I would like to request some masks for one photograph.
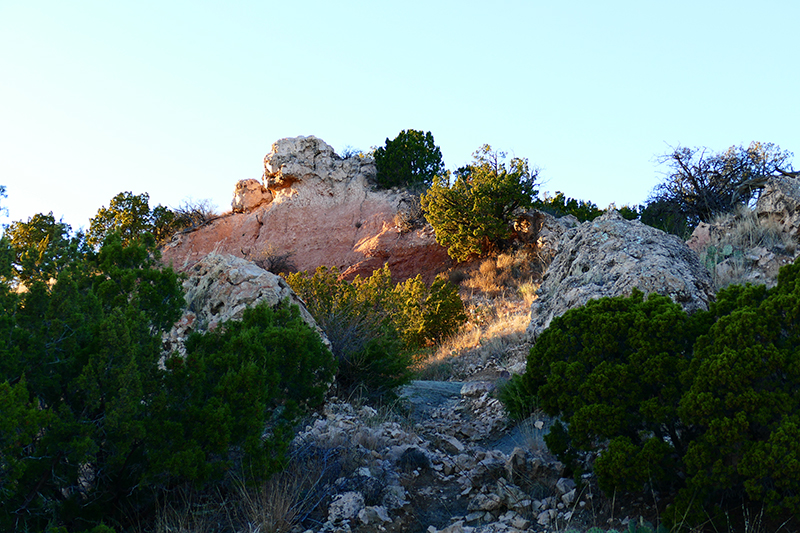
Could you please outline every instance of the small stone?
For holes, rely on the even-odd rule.
[[[358,516],[361,510],[364,509],[364,498],[362,494],[358,492],[346,492],[335,497],[329,507],[328,516],[328,520],[335,523],[340,521],[353,519]]]
[[[560,478],[556,483],[555,487],[560,496],[572,490],[576,487],[574,480],[570,478]]]
[[[531,524],[530,520],[526,519],[523,516],[517,515],[511,521],[512,528],[513,527],[520,530],[528,530]]]
[[[381,506],[371,506],[363,508],[358,514],[358,517],[361,522],[366,525],[371,524],[378,524],[382,522],[391,522],[391,519],[385,507]]]
[[[549,526],[551,522],[555,519],[557,515],[557,511],[553,509],[549,509],[540,513],[537,517],[537,523],[543,526]]]

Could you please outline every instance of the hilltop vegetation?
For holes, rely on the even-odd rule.
[[[429,224],[457,266],[426,284],[420,275],[395,284],[388,266],[348,281],[333,265],[298,274],[283,255],[261,263],[282,272],[331,342],[331,350],[289,304],[249,308],[242,319],[188,338],[185,358],[162,353],[162,340],[183,310],[182,275],[159,263],[159,247],[177,233],[204,225],[216,216],[206,203],[150,207],[148,194],[120,193],[97,211],[84,235],[47,213],[8,225],[0,244],[0,529],[62,532],[155,531],[165,509],[179,507],[186,494],[204,501],[237,500],[253,487],[263,487],[290,463],[290,447],[300,422],[333,395],[380,407],[395,402],[398,387],[419,376],[449,379],[474,375],[478,363],[529,348],[526,373],[513,377],[500,394],[510,415],[523,420],[538,408],[562,421],[554,423],[546,442],[580,484],[583,473],[592,473],[607,496],[653,494],[673,504],[662,518],[676,526],[716,519],[727,512],[731,500],[761,503],[772,517],[800,514],[800,452],[798,324],[800,265],[783,267],[776,288],[732,285],[720,292],[710,310],[688,315],[667,297],[640,294],[596,300],[556,318],[531,347],[524,335],[530,305],[550,257],[514,229],[519,216],[532,209],[588,221],[605,213],[592,201],[538,193],[540,172],[524,158],[511,158],[485,144],[469,164],[448,173],[431,133],[406,129],[374,152],[377,188],[404,188],[418,200],[423,218],[409,225]],[[754,143],[715,154],[680,147],[660,159],[670,170],[645,205],[619,207],[622,216],[686,237],[697,223],[748,205],[767,176],[793,175],[789,154],[773,144]],[[226,529],[244,527],[243,513],[231,512]]]

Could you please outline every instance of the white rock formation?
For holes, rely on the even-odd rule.
[[[653,292],[669,296],[689,312],[706,308],[714,296],[713,284],[709,273],[700,262],[698,256],[678,238],[639,222],[625,220],[614,210],[567,231],[558,245],[558,250],[545,275],[538,293],[539,298],[532,304],[531,322],[527,330],[529,337],[535,338],[558,316],[570,309],[584,305],[588,300],[609,296],[628,295],[634,287],[647,294]]]
[[[327,339],[303,304],[283,278],[260,268],[252,262],[231,255],[211,253],[193,266],[188,272],[188,277],[183,284],[187,306],[184,315],[172,329],[165,341],[165,347],[169,353],[174,350],[183,353],[183,341],[193,331],[201,332],[214,329],[224,321],[241,319],[245,309],[252,307],[263,301],[267,301],[273,307],[286,299],[299,306],[304,321],[317,331],[325,343],[329,344]]]

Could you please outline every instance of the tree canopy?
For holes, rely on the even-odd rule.
[[[500,395],[511,413],[521,419],[537,407],[564,422],[555,424],[544,441],[574,471],[592,467],[605,493],[659,491],[678,495],[668,518],[691,523],[724,516],[726,500],[760,502],[767,513],[776,516],[800,513],[800,395],[796,394],[800,383],[800,261],[781,268],[776,287],[732,285],[720,291],[710,309],[689,315],[667,297],[635,291],[631,296],[597,299],[554,319],[530,350],[525,375],[512,379]]]
[[[149,195],[145,193],[135,195],[130,192],[121,192],[111,199],[108,207],[102,206],[91,220],[86,236],[88,244],[96,247],[100,245],[108,234],[112,232],[118,232],[124,244],[127,244],[149,232],[157,241],[162,242],[175,232],[175,215],[169,208],[159,205],[151,210],[149,204]]]
[[[664,210],[671,211],[687,221],[688,227],[694,227],[700,222],[707,222],[717,215],[729,212],[738,204],[746,204],[753,199],[769,177],[793,172],[789,161],[793,154],[772,143],[754,142],[746,146],[732,146],[723,152],[714,153],[703,147],[677,147],[657,159],[660,164],[668,166],[664,179],[654,190],[651,196],[651,202],[658,203],[662,218],[668,217]]]
[[[537,192],[535,188],[538,172],[530,169],[527,159],[514,157],[507,164],[505,152],[493,151],[490,145],[485,145],[475,152],[472,163],[457,170],[451,183],[450,175],[436,177],[430,189],[421,197],[422,207],[426,218],[435,230],[437,242],[448,248],[448,253],[453,259],[460,261],[497,252],[503,248],[510,235],[514,216],[518,209],[531,207]]]
[[[82,235],[71,235],[72,231],[70,225],[60,221],[56,221],[51,211],[48,215],[36,214],[26,222],[17,221],[10,224],[4,234],[10,244],[13,255],[12,265],[16,279],[24,284],[39,280],[46,282],[55,278],[60,271],[76,259],[84,251],[84,240]]]
[[[429,187],[437,175],[441,175],[444,171],[444,166],[440,149],[435,143],[432,133],[410,129],[401,131],[396,138],[392,140],[386,139],[385,146],[375,149],[373,154],[377,169],[376,180],[380,188],[403,187],[414,187],[418,186]]]

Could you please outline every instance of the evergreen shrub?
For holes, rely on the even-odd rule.
[[[171,357],[162,368],[162,337],[180,316],[184,301],[178,274],[159,265],[155,248],[136,239],[124,245],[118,233],[107,234],[98,252],[92,250],[61,267],[55,284],[21,273],[20,278],[31,280],[23,291],[12,290],[11,283],[0,283],[0,507],[0,531],[51,531],[122,530],[151,518],[156,500],[185,484],[215,486],[230,469],[241,468],[240,475],[249,479],[265,477],[281,465],[291,428],[302,408],[318,405],[333,373],[334,360],[316,333],[300,320],[298,308],[257,308],[246,312],[242,323],[223,324],[213,333],[189,338],[187,359]],[[14,254],[1,253],[0,258],[13,262]],[[7,274],[11,264],[2,264],[0,270]]]
[[[708,311],[687,315],[679,305],[662,296],[634,291],[630,296],[594,300],[555,319],[531,347],[525,375],[512,379],[500,396],[512,416],[523,419],[536,407],[560,419],[545,440],[574,471],[592,466],[603,491],[647,492],[654,490],[676,495],[673,517],[698,521],[725,510],[721,502],[759,501],[773,515],[800,513],[800,369],[800,263],[782,267],[776,287],[732,285],[720,291]],[[597,453],[593,465],[580,461],[587,451]]]

